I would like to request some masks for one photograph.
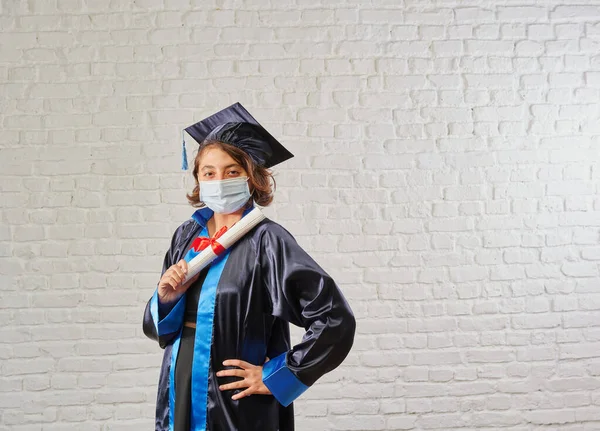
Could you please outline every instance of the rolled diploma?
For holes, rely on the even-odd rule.
[[[238,221],[221,236],[217,240],[226,250],[241,238],[266,217],[258,207],[255,208]],[[188,271],[183,284],[200,272],[204,268],[210,264],[217,256],[212,249],[209,245],[188,263]]]

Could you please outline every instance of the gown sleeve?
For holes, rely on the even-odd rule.
[[[158,296],[158,282],[153,295],[147,303],[145,308],[143,322],[143,330],[146,336],[158,342],[160,347],[164,349],[176,336],[182,326],[185,307],[185,301],[186,295],[182,295],[177,302],[169,303],[160,303]],[[178,260],[181,253],[180,246],[185,224],[177,229],[172,237],[171,244],[164,257],[161,276]]]
[[[297,243],[291,234],[278,224],[272,223],[263,233],[259,250],[261,273],[272,304],[272,315],[306,329],[301,342],[263,365],[263,382],[282,405],[288,406],[320,377],[340,365],[348,354],[353,344],[356,324],[352,310],[335,282]]]

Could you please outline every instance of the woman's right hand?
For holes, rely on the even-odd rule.
[[[158,294],[160,302],[164,304],[169,303],[176,302],[198,278],[201,273],[198,273],[184,284],[182,284],[188,272],[188,264],[183,258],[181,260],[167,269],[160,279],[158,286]]]

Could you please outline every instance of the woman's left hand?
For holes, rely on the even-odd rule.
[[[235,366],[240,368],[238,369],[233,369],[221,370],[215,374],[219,377],[232,376],[243,378],[235,382],[219,386],[220,391],[248,388],[243,391],[236,394],[232,397],[234,401],[253,394],[267,395],[271,394],[270,390],[265,386],[262,380],[262,366],[257,366],[241,360],[231,359],[223,362],[223,366]],[[267,357],[266,363],[269,359]]]

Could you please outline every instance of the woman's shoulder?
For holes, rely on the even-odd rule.
[[[266,218],[258,224],[254,230],[252,236],[259,246],[265,243],[271,243],[279,241],[292,241],[295,243],[296,241],[292,234],[282,225],[268,218]]]
[[[190,219],[186,220],[179,225],[175,230],[172,236],[172,240],[171,245],[173,246],[182,242],[186,240],[194,233],[199,230],[200,226],[198,224],[194,219],[190,218]]]
[[[199,227],[198,223],[192,218],[191,218],[189,219],[188,219],[183,222],[176,228],[175,233],[182,233],[188,231],[195,230],[193,229],[198,229]]]
[[[265,216],[265,219],[258,224],[256,230],[257,232],[262,234],[269,233],[274,234],[281,233],[285,233],[291,236],[291,233],[283,226],[277,222]]]

